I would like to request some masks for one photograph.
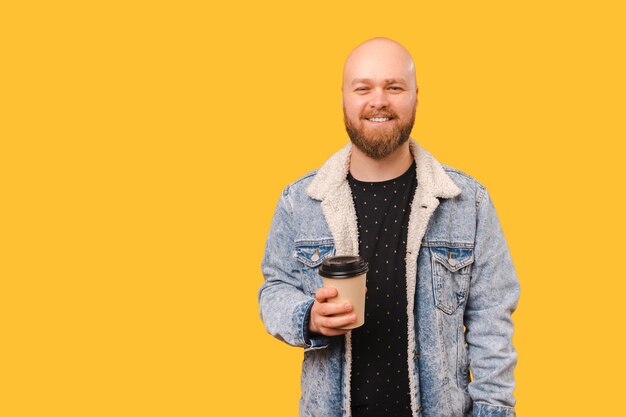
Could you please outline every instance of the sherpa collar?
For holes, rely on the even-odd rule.
[[[451,198],[459,195],[461,191],[445,172],[442,166],[431,154],[412,139],[409,139],[410,150],[416,162],[416,175],[418,184],[424,194],[436,198]],[[349,162],[353,144],[349,143],[329,158],[318,171],[307,190],[308,195],[315,199],[322,201],[337,191],[346,180],[349,170]]]

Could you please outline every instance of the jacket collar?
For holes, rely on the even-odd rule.
[[[416,162],[416,174],[418,187],[422,188],[423,196],[427,198],[451,198],[459,195],[461,191],[445,172],[442,166],[428,151],[423,148],[413,139],[409,139],[410,150]],[[349,143],[329,158],[317,172],[307,190],[308,195],[317,200],[323,201],[329,196],[337,192],[346,180],[349,170],[349,162],[353,144]]]

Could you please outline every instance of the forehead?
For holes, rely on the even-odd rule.
[[[347,60],[344,67],[344,85],[351,84],[356,80],[361,79],[367,79],[378,82],[384,82],[391,79],[402,80],[408,83],[414,82],[414,70],[412,61],[409,55],[405,52],[397,48],[381,47],[355,51]]]

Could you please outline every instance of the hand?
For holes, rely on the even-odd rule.
[[[317,290],[315,294],[315,300],[310,313],[309,328],[309,332],[330,336],[342,335],[348,332],[348,329],[339,329],[339,328],[356,322],[357,318],[350,303],[339,304],[328,302],[328,299],[337,296],[337,289],[330,287],[324,287]]]

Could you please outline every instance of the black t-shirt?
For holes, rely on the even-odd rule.
[[[407,356],[408,341],[407,318],[406,271],[405,259],[408,223],[411,202],[417,185],[414,163],[405,173],[396,179],[376,183],[359,181],[348,175],[358,220],[359,234],[359,253],[370,263],[367,276],[366,315],[364,325],[352,331],[351,397],[352,413],[354,417],[389,416],[411,416]]]

